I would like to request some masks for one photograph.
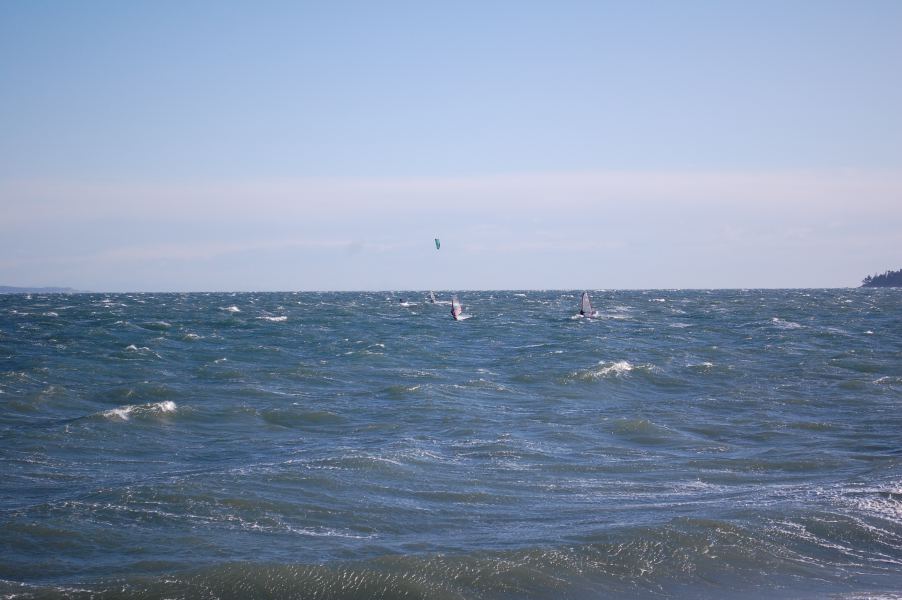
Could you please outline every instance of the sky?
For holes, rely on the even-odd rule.
[[[0,3],[0,285],[59,286],[95,291],[409,290],[823,287],[857,286],[865,275],[902,266],[902,1],[532,2],[155,2],[8,0]]]

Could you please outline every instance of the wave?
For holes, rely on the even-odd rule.
[[[763,529],[716,519],[676,518],[665,524],[629,527],[600,534],[590,534],[567,543],[503,550],[462,553],[395,554],[367,560],[324,563],[225,562],[200,568],[171,571],[171,563],[162,563],[156,575],[105,578],[99,582],[38,586],[8,581],[0,582],[0,591],[6,598],[242,598],[384,599],[481,599],[674,598],[867,598],[898,597],[902,575],[895,564],[867,568],[846,556],[839,540],[813,533],[814,521],[778,521]],[[842,521],[843,530],[834,535],[860,535],[863,531],[852,521]]]
[[[134,344],[131,344],[124,349],[128,352],[135,353],[141,355],[151,355],[157,358],[162,358],[161,355],[151,349],[151,348],[144,346],[139,347]]]
[[[307,426],[317,426],[341,424],[345,421],[344,417],[330,411],[276,409],[268,409],[260,412],[260,415],[265,422],[270,424],[288,428],[302,427]]]
[[[103,417],[110,419],[125,421],[130,420],[131,416],[157,416],[169,413],[174,413],[178,408],[175,402],[166,400],[160,402],[137,405],[128,405],[108,410],[102,413]]]
[[[784,320],[777,317],[773,317],[770,322],[776,327],[782,329],[790,330],[795,329],[799,329],[803,327],[802,325],[796,322]]]
[[[288,317],[286,316],[261,316],[256,318],[261,320],[265,320],[271,322],[283,322],[287,321]]]
[[[577,379],[590,380],[612,377],[620,378],[628,375],[638,367],[628,361],[624,360],[614,362],[600,361],[596,367],[574,373],[572,377]]]

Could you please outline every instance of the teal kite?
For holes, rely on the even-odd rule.
[[[441,245],[439,238],[435,238],[435,244],[436,250],[440,249],[440,245]]]

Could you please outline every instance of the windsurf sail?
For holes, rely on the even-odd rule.
[[[440,239],[438,238],[434,238],[436,250],[439,250],[441,245]]]
[[[430,302],[434,304],[436,303],[436,299],[434,293],[435,292],[430,291],[429,296]]]
[[[455,294],[452,298],[452,307],[451,312],[452,316],[456,321],[462,313],[462,306],[457,296]]]
[[[580,303],[579,312],[582,315],[592,315],[593,311],[589,297],[588,292],[584,291],[582,295]]]

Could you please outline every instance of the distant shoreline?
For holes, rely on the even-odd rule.
[[[882,274],[867,276],[863,281],[861,287],[870,288],[878,288],[876,287],[887,288],[902,287],[902,269],[895,271],[887,271]]]

